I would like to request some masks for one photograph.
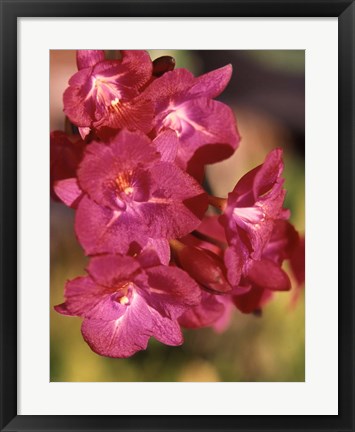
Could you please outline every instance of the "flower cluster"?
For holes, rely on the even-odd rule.
[[[72,76],[63,97],[65,114],[79,134],[69,136],[60,131],[51,133],[51,196],[75,209],[75,233],[86,255],[90,257],[86,275],[68,281],[65,288],[65,302],[55,307],[60,314],[83,317],[82,335],[91,348],[100,355],[123,358],[145,349],[151,336],[165,344],[175,346],[183,344],[181,327],[192,328],[211,326],[220,331],[227,326],[231,312],[236,309],[244,313],[258,313],[276,291],[288,291],[291,286],[289,277],[282,267],[284,259],[292,260],[301,243],[298,234],[288,220],[290,212],[283,208],[285,195],[281,149],[274,149],[262,164],[243,176],[226,199],[211,196],[202,187],[205,165],[226,159],[238,149],[240,138],[233,112],[229,106],[215,100],[228,84],[233,70],[229,65],[195,78],[187,69],[175,69],[175,60],[170,57],[162,57],[152,62],[146,51],[121,51],[119,60],[106,60],[104,50],[83,50],[77,52],[77,72]],[[299,260],[294,260],[298,276],[303,271]]]

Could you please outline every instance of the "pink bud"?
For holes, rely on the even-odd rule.
[[[208,290],[209,290],[219,293],[225,293],[231,291],[231,287],[225,278],[223,264],[218,256],[211,252],[192,246],[183,245],[183,246],[177,249],[177,254],[180,265],[186,271],[201,285]]]

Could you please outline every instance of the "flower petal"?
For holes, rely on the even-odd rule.
[[[91,319],[85,319],[82,325],[82,335],[93,351],[104,356],[119,358],[126,358],[141,350],[146,349],[149,338],[152,334],[153,321],[152,316],[148,307],[144,300],[139,295],[135,294],[129,307],[127,307],[124,315],[117,319],[110,321]]]
[[[151,190],[151,195],[148,202],[142,202],[139,207],[141,217],[149,228],[147,231],[152,238],[165,238],[169,239],[182,237],[196,228],[199,224],[208,206],[207,197],[203,190],[196,181],[173,164],[163,162],[153,165],[150,171],[152,187]]]
[[[153,119],[153,103],[150,101],[144,100],[140,98],[136,98],[128,102],[117,102],[117,104],[111,106],[115,108],[107,110],[97,121],[93,122],[93,126],[99,130],[98,133],[102,135],[101,129],[109,128],[114,129],[121,129],[125,128],[133,131],[135,130],[147,133],[152,129],[153,125],[152,123]]]
[[[82,197],[83,193],[78,184],[76,177],[67,179],[55,182],[54,186],[54,190],[56,194],[61,200],[65,204],[69,207],[76,208],[79,202],[79,199]]]
[[[225,331],[228,327],[231,321],[233,313],[235,309],[235,306],[230,295],[226,296],[221,296],[217,299],[223,303],[224,307],[224,311],[220,318],[216,320],[213,324],[213,328],[216,333],[221,333]]]
[[[67,282],[65,289],[65,303],[54,308],[60,313],[64,313],[66,315],[79,316],[104,320],[110,320],[117,319],[125,313],[126,307],[114,300],[115,293],[114,288],[99,286],[92,278],[85,276],[87,277],[79,277]]]
[[[219,220],[219,216],[217,215],[213,215],[215,216],[205,216],[202,221],[198,228],[198,232],[204,235],[212,238],[215,239],[223,244],[226,243],[226,238],[224,229]]]
[[[178,322],[162,316],[153,308],[149,308],[152,316],[152,335],[159,341],[167,345],[173,346],[177,346],[182,345],[183,341],[183,336]]]
[[[282,159],[282,149],[276,148],[268,154],[264,162],[258,171],[255,176],[253,187],[254,197],[257,201],[259,197],[273,189],[277,183],[280,183],[282,173],[284,167]]]
[[[176,100],[184,100],[187,90],[195,83],[195,79],[192,73],[185,69],[181,68],[168,72],[151,82],[142,94],[145,99],[154,101],[156,114],[163,112],[168,107],[170,103]]]
[[[227,270],[227,274],[228,280],[232,287],[236,287],[239,283],[241,278],[244,265],[244,261],[241,256],[238,250],[234,247],[229,247],[225,250],[224,259],[225,265]]]
[[[149,290],[144,290],[141,294],[146,300],[149,306],[158,311],[161,315],[170,319],[177,319],[186,309],[198,304],[201,296],[199,287],[196,283],[187,273],[180,269],[175,267],[158,266],[151,268],[145,270],[148,277]]]
[[[251,260],[248,266],[248,271],[247,278],[254,284],[259,286],[259,287],[273,291],[286,291],[291,289],[291,284],[288,275],[282,270],[280,266],[269,260],[264,259],[260,261]]]
[[[79,132],[80,135],[83,140],[90,134],[91,130],[89,127],[80,127],[78,128]]]
[[[94,66],[97,63],[101,61],[105,60],[105,54],[103,50],[77,50],[76,54],[76,58],[78,70]]]
[[[128,281],[133,282],[135,273],[140,269],[139,262],[130,256],[110,255],[104,255],[102,256],[98,256],[91,258],[87,270],[91,277],[99,284],[103,286],[110,287],[116,286],[122,282]]]
[[[171,256],[169,241],[165,239],[161,238],[162,239],[157,239],[149,238],[148,242],[142,251],[142,255],[146,255],[147,252],[153,252],[158,258],[160,263],[164,265],[169,265],[170,260]],[[156,262],[154,257],[149,259],[149,263],[150,262]],[[146,263],[148,260],[145,260]]]
[[[275,220],[274,226],[270,240],[264,249],[263,256],[268,259],[273,261],[279,265],[286,259],[291,259],[291,266],[292,264],[292,257],[296,248],[299,243],[299,235],[292,224],[285,220]]]
[[[220,296],[208,293],[201,289],[201,302],[196,306],[188,310],[179,318],[179,322],[183,327],[188,328],[198,328],[205,327],[213,325],[216,321],[220,319],[224,313],[225,309],[224,305],[219,301]]]
[[[239,145],[240,137],[236,125],[235,117],[230,107],[220,102],[204,98],[200,98],[187,101],[180,105],[173,114],[169,114],[171,119],[179,118],[179,126],[178,133],[180,145],[179,146],[178,157],[182,164],[186,164],[194,155],[204,164],[215,163],[230,157]],[[166,119],[163,123],[168,127],[174,127]]]
[[[148,82],[152,75],[153,67],[152,62],[149,55],[147,51],[141,50],[122,50],[122,66],[129,72],[120,78],[123,85],[130,86],[139,89]]]
[[[86,196],[81,199],[76,212],[75,227],[76,234],[86,253],[90,255],[105,253],[127,253],[132,242],[136,242],[143,248],[149,238],[146,232],[146,227],[142,225],[142,221],[134,215],[104,207],[97,204]]]
[[[225,66],[202,75],[196,78],[196,83],[192,87],[189,92],[190,95],[201,97],[214,98],[221,94],[229,82],[233,71],[232,65],[229,64]]]
[[[178,147],[179,141],[175,131],[168,129],[161,133],[153,140],[153,144],[155,144],[158,150],[161,155],[161,160],[167,162],[174,162],[176,158]]]
[[[280,210],[284,201],[286,191],[281,191],[281,193],[277,196],[275,200],[269,200],[265,201],[262,208],[263,216],[262,220],[255,223],[251,222],[245,223],[242,228],[247,234],[252,247],[251,257],[255,259],[260,259],[264,249],[270,240],[274,227],[275,220],[280,216]]]
[[[88,96],[92,88],[91,75],[91,68],[84,68],[73,75],[69,81],[69,87],[64,91],[63,97],[64,111],[72,123],[80,127],[91,127],[92,119],[94,118],[95,106],[91,98]]]

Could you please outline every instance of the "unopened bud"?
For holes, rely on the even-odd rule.
[[[175,66],[175,60],[173,57],[169,56],[161,56],[153,61],[153,76],[158,77],[162,76],[166,72],[174,70]]]
[[[209,251],[205,251],[196,247],[185,245],[177,250],[177,254],[179,262],[182,268],[187,272],[201,285],[208,290],[220,293],[226,293],[232,290],[224,275],[223,264],[218,256]]]

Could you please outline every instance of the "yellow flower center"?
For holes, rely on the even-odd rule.
[[[131,186],[132,172],[132,171],[121,172],[116,178],[115,181],[117,187],[119,191],[124,193],[127,195],[131,194],[133,191],[133,187]]]

